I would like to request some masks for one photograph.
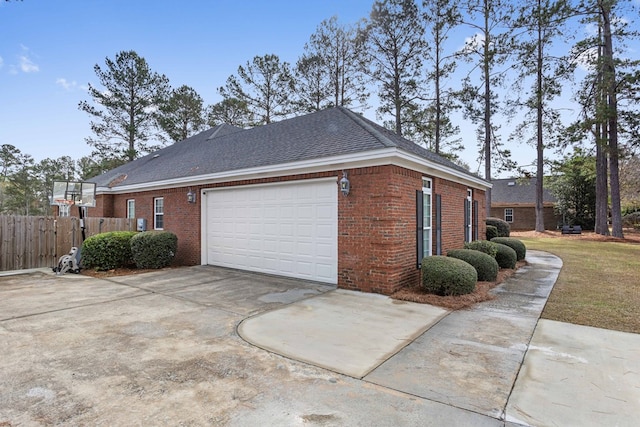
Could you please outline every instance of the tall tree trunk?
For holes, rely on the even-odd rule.
[[[538,38],[537,43],[537,59],[536,70],[537,74],[536,93],[537,135],[537,141],[536,148],[537,154],[536,177],[535,231],[543,233],[545,229],[544,222],[543,178],[544,170],[543,115],[543,48],[541,14],[541,0],[538,0],[537,34]]]
[[[608,176],[607,153],[606,147],[607,145],[608,134],[606,122],[597,120],[594,129],[596,144],[596,205],[595,232],[601,235],[610,235],[608,224]],[[601,111],[606,110],[606,103],[607,97],[603,82],[602,45],[598,49],[598,59],[597,63],[599,68],[598,75],[596,78],[597,98],[594,102],[596,114]],[[600,21],[598,31],[598,40],[602,40],[602,25]]]
[[[434,77],[436,110],[435,113],[435,139],[434,150],[436,154],[440,154],[440,146],[441,124],[441,107],[440,72],[440,51],[441,41],[439,35],[439,29],[436,35],[435,46],[436,51],[435,54],[435,72]]]
[[[491,131],[491,102],[490,71],[491,52],[490,43],[489,20],[490,0],[484,0],[484,28],[485,32],[483,72],[484,76],[484,104],[485,110],[484,115],[485,137],[484,155],[485,159],[485,179],[491,182],[491,154],[492,150]],[[486,192],[486,204],[485,208],[487,217],[491,217],[491,190],[489,187]]]
[[[603,22],[603,62],[605,72],[603,76],[607,93],[607,116],[609,152],[609,166],[610,180],[611,202],[612,236],[616,237],[623,238],[620,192],[619,177],[619,159],[617,117],[617,92],[615,66],[613,58],[613,46],[611,30],[611,6],[608,0],[600,1],[600,5]]]
[[[603,134],[606,133],[606,128],[603,129],[604,124],[596,124],[596,207],[595,230],[597,234],[608,236],[610,234],[608,224],[608,181],[607,176],[608,172],[606,151],[602,137]]]
[[[397,59],[396,57],[394,85],[395,105],[395,133],[400,136],[402,136],[402,120],[401,116],[402,106],[402,101],[400,91],[400,77],[398,69]]]

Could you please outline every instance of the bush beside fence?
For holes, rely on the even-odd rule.
[[[56,265],[59,257],[69,252],[72,246],[81,247],[82,243],[82,231],[80,225],[80,219],[76,217],[56,217],[14,216],[0,215],[0,271],[18,270],[31,268],[52,267]],[[85,229],[85,237],[109,231],[132,231],[136,229],[135,219],[117,218],[98,218],[90,217],[84,219]]]

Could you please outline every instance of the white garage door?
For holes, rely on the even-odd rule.
[[[278,184],[260,185],[206,190],[203,197],[203,264],[215,265],[294,277],[336,284],[337,280],[337,186],[335,180],[309,180]]]

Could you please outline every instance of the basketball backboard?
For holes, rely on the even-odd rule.
[[[95,207],[96,202],[95,197],[96,185],[95,183],[75,181],[54,181],[51,205],[75,205],[83,207]]]

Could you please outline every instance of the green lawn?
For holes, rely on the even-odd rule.
[[[524,237],[514,236],[524,242],[528,249],[547,251],[563,259],[563,268],[542,314],[542,318],[627,332],[640,333],[640,244],[616,242],[595,241],[567,236],[553,237]]]

